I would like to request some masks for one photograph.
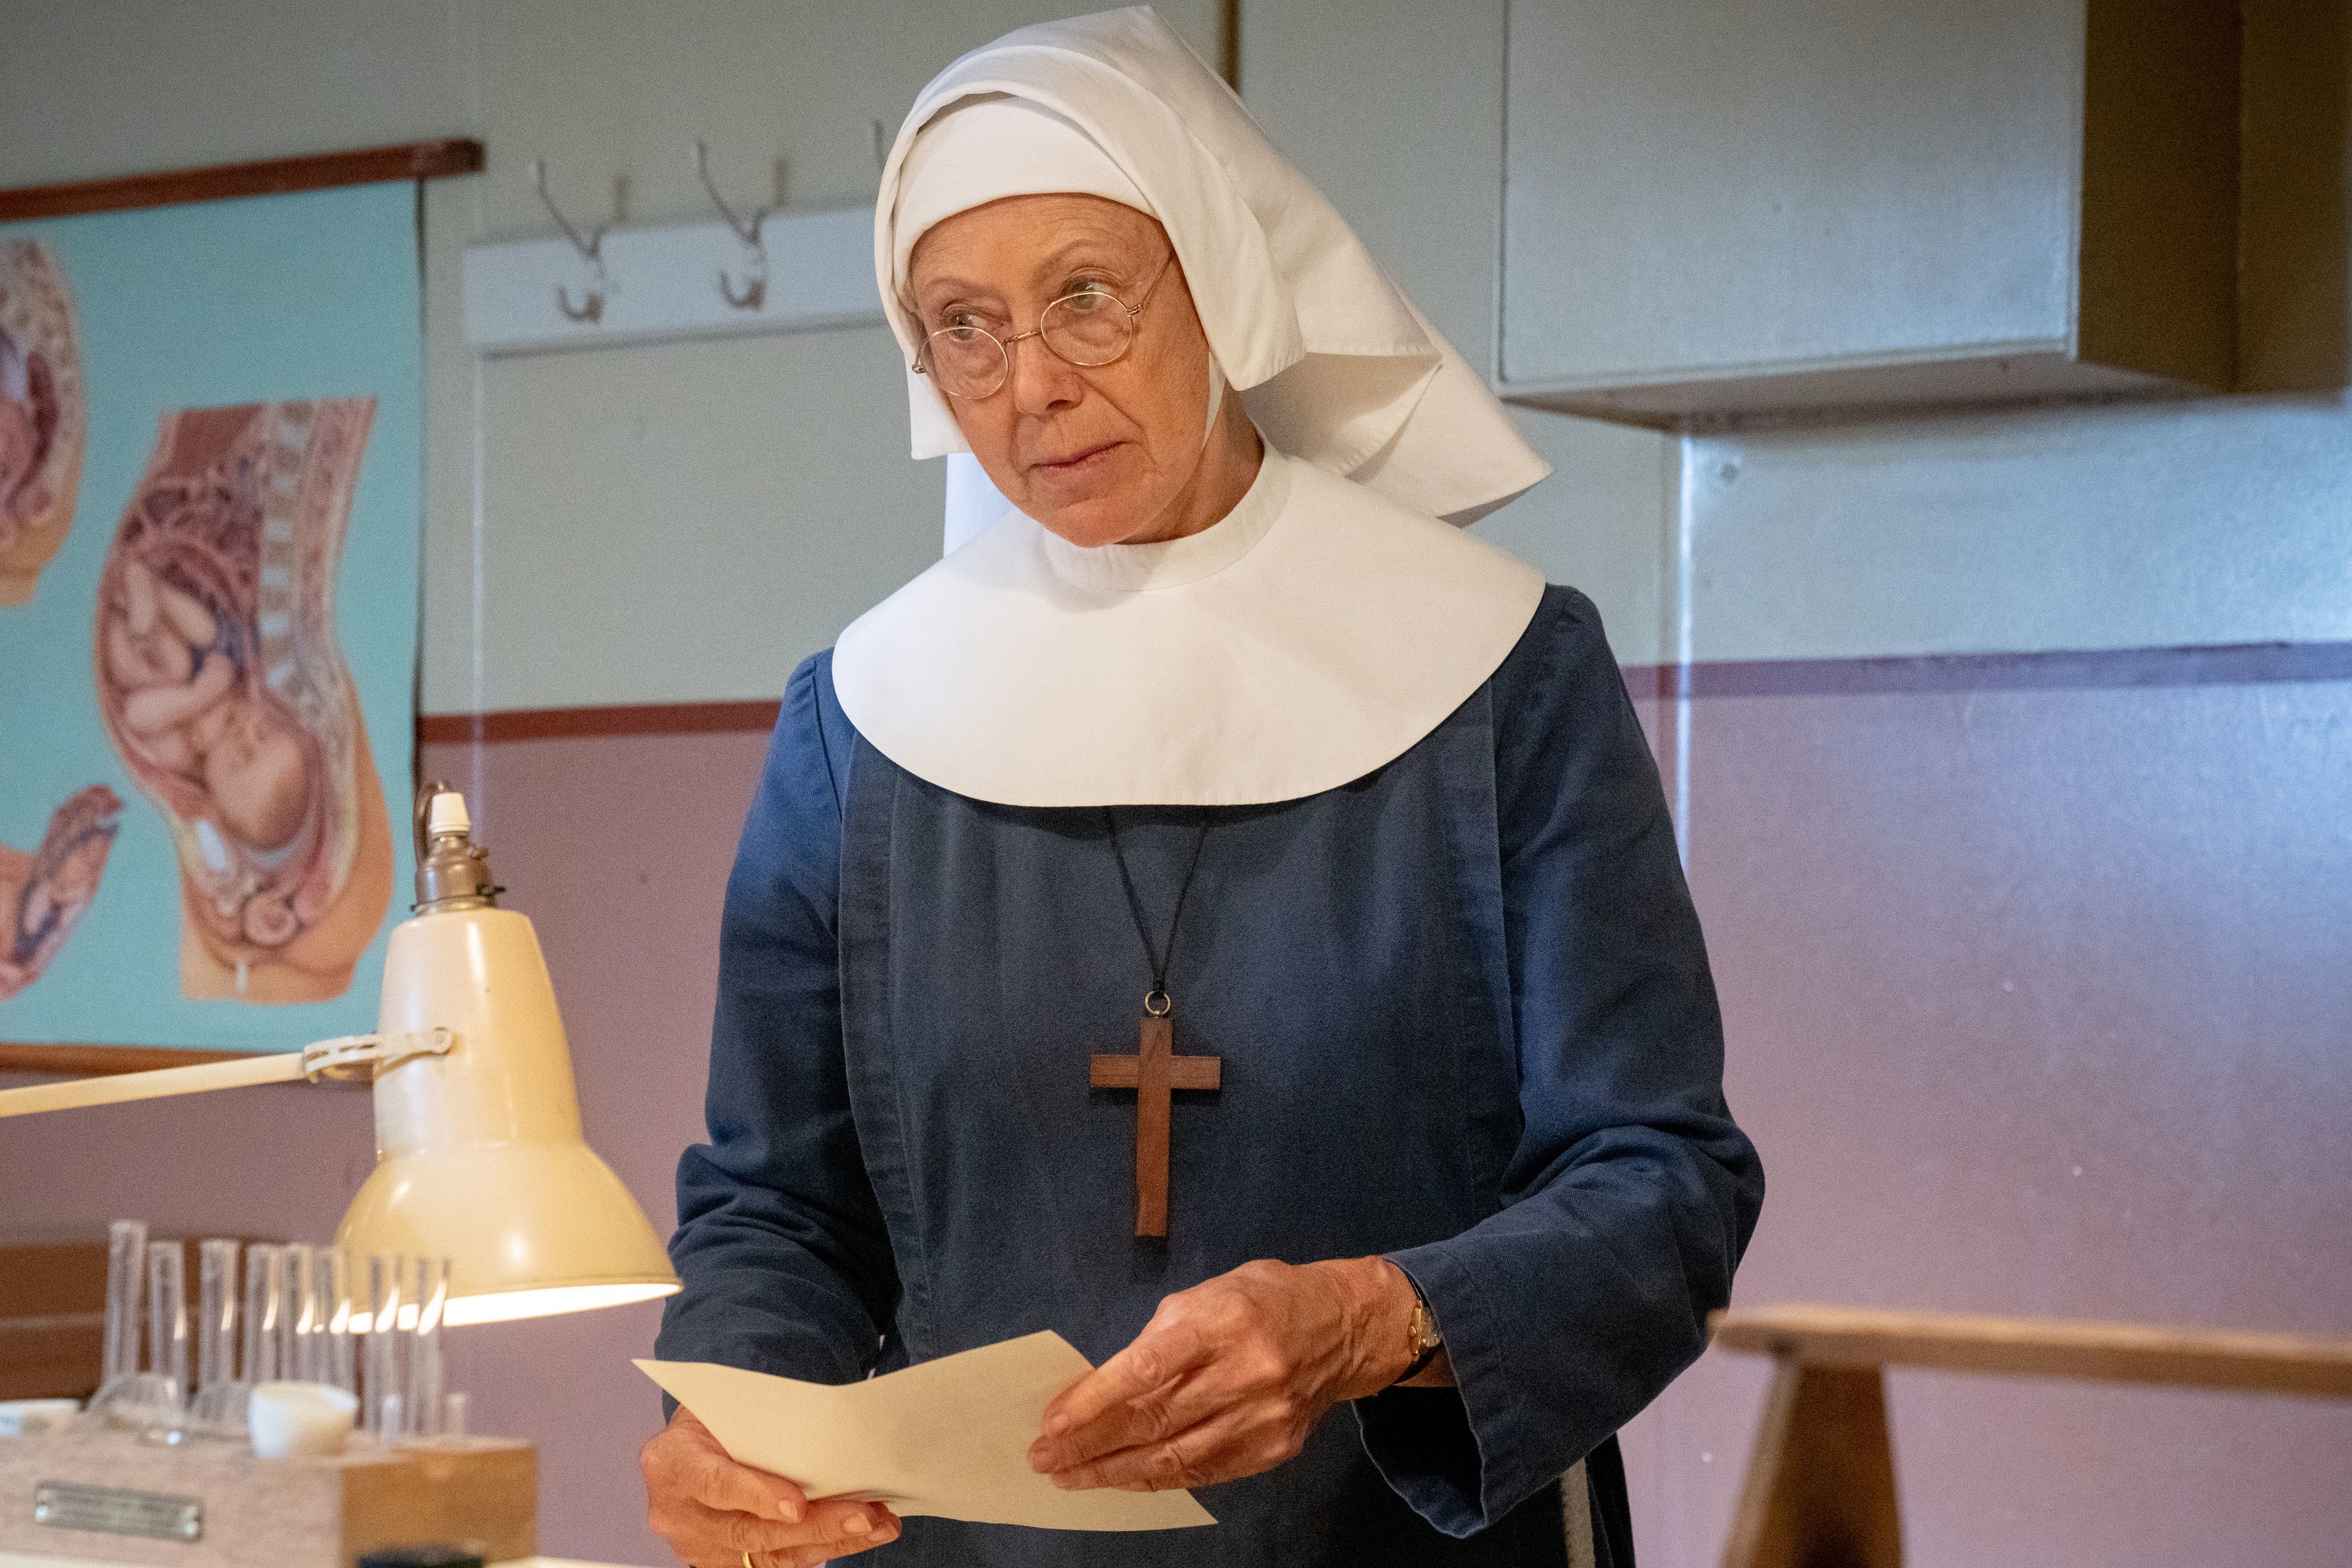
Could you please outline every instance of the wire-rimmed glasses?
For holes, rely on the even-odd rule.
[[[1057,357],[1073,365],[1093,369],[1119,360],[1133,343],[1142,312],[1175,257],[1172,251],[1151,278],[1137,305],[1129,307],[1106,288],[1093,285],[1051,301],[1040,314],[1038,328],[1004,340],[973,325],[952,325],[929,334],[912,368],[916,373],[928,375],[947,395],[967,401],[984,399],[1001,389],[1008,380],[1013,346],[1033,336]]]

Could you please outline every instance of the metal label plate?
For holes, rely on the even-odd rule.
[[[203,1509],[199,1500],[135,1490],[62,1482],[43,1482],[35,1489],[34,1522],[53,1528],[186,1542],[201,1540]]]

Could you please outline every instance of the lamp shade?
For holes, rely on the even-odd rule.
[[[414,1056],[383,1071],[373,1086],[378,1164],[344,1216],[336,1244],[354,1256],[445,1257],[451,1263],[446,1321],[452,1324],[502,1321],[634,1301],[674,1293],[681,1287],[656,1234],[635,1197],[584,1142],[571,1059],[547,968],[530,920],[517,912],[479,906],[430,911],[399,925],[391,936],[384,970],[378,1034],[386,1040],[446,1028],[455,1039],[446,1054]]]

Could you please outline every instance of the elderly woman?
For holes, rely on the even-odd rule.
[[[1018,32],[955,63],[918,99],[883,178],[877,265],[908,362],[917,457],[966,451],[1009,506],[794,674],[728,890],[705,1145],[681,1163],[675,1298],[659,1354],[837,1383],[1050,1327],[1099,1365],[1049,1406],[1029,1460],[1064,1488],[1202,1488],[1213,1529],[1103,1536],[897,1517],[734,1465],[685,1412],[645,1450],[654,1526],[699,1568],[808,1563],[865,1548],[937,1563],[1630,1563],[1618,1428],[1697,1354],[1756,1217],[1762,1176],[1721,1096],[1719,1016],[1654,768],[1591,603],[1455,528],[1543,475],[1488,393],[1377,270],[1339,217],[1152,12],[1139,8]]]

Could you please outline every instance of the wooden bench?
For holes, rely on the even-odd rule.
[[[89,1239],[0,1236],[0,1400],[47,1397],[87,1398],[99,1385],[102,1371],[109,1244],[103,1236]],[[194,1238],[183,1239],[192,1336],[199,1301],[199,1242]],[[145,1323],[143,1289],[137,1322]]]
[[[2114,1323],[1795,1305],[1717,1314],[1710,1324],[1717,1347],[1774,1356],[1775,1373],[1724,1558],[1725,1568],[1900,1568],[1902,1553],[1895,1472],[1885,1404],[1883,1369],[1890,1364],[1988,1374],[2352,1398],[2352,1341]]]
[[[0,1399],[89,1396],[100,1381],[104,1333],[108,1246],[103,1239],[94,1241],[0,1241]]]

